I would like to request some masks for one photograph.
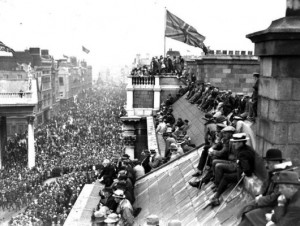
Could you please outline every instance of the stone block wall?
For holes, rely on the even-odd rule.
[[[285,77],[276,77],[278,78],[264,76],[260,78],[259,89],[259,94],[260,96],[258,104],[258,112],[257,129],[256,133],[260,152],[262,153],[271,148],[277,148],[283,151],[285,158],[300,163],[300,156],[299,152],[300,144],[300,115],[299,108],[300,110],[299,78]]]
[[[253,72],[259,72],[260,70],[259,62],[257,58],[251,55],[207,55],[197,60],[187,61],[187,67],[189,72],[195,73],[198,81],[205,82],[209,82],[213,85],[223,90],[232,90],[232,92],[252,93],[252,88],[255,81],[253,77]]]
[[[175,88],[173,89],[163,89],[161,90],[160,103],[164,103],[162,102],[166,101],[167,98],[170,93],[174,99],[175,98],[177,93],[178,93],[179,89],[180,88]]]
[[[152,90],[147,90],[143,89],[145,90],[134,90],[133,93],[133,108],[153,108],[154,106],[154,91]]]

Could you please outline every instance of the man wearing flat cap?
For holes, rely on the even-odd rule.
[[[279,191],[281,195],[277,198],[277,205],[274,209],[274,213],[266,214],[266,220],[268,221],[267,226],[292,226],[300,225],[300,185],[299,176],[297,172],[287,171],[281,171],[278,175],[276,182],[279,186]]]

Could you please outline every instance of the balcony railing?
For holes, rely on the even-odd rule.
[[[32,92],[19,92],[17,93],[0,93],[0,98],[24,98],[28,99],[32,98]]]
[[[132,77],[132,85],[155,85],[155,78],[153,77]]]

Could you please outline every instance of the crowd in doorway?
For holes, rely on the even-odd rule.
[[[17,211],[24,207],[26,209],[9,221],[10,225],[62,225],[66,219],[81,190],[86,183],[92,183],[98,178],[105,167],[102,163],[105,158],[111,161],[120,157],[123,152],[123,145],[121,137],[121,124],[119,117],[121,107],[125,102],[124,87],[102,85],[96,89],[89,89],[79,94],[76,101],[69,101],[63,104],[52,120],[35,131],[36,166],[31,169],[27,169],[27,154],[26,135],[19,135],[9,140],[3,156],[3,168],[0,172],[1,209],[11,211]],[[49,179],[54,177],[57,179]]]
[[[176,75],[181,76],[184,70],[184,59],[180,56],[174,56],[172,57],[168,55],[165,57],[162,56],[158,57],[156,56],[151,59],[150,65],[145,65],[138,67],[132,69],[131,74],[132,76],[137,77],[145,77],[158,75],[167,74]]]

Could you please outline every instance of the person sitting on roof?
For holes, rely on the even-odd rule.
[[[232,135],[235,131],[235,129],[231,126],[226,126],[223,124],[217,124],[217,135],[216,133],[217,140],[213,146],[205,146],[201,154],[197,168],[198,170],[199,171],[192,175],[193,177],[197,177],[202,175],[204,169],[208,170],[204,178],[203,177],[200,181],[194,182],[189,182],[189,184],[193,187],[197,187],[197,188],[201,187],[200,184],[204,183],[208,183],[213,176],[213,168],[211,167],[215,159],[227,159],[230,148],[229,142],[232,137]]]
[[[255,151],[250,146],[246,145],[246,141],[249,139],[245,133],[238,133],[234,134],[230,140],[232,143],[235,153],[229,157],[227,161],[223,160],[219,160],[215,165],[214,171],[215,173],[215,183],[217,187],[217,192],[212,199],[211,202],[214,207],[220,204],[220,200],[219,199],[222,193],[226,190],[227,186],[231,183],[235,183],[243,176],[251,176],[254,170],[255,156]]]
[[[99,176],[99,178],[101,181],[101,183],[108,187],[112,184],[114,178],[116,178],[116,173],[114,167],[111,165],[110,160],[106,159],[103,161],[103,165],[104,167],[102,171]]]
[[[124,191],[123,191],[119,189],[114,192],[113,196],[115,199],[116,203],[118,203],[118,207],[117,208],[116,213],[121,215],[120,221],[120,225],[129,226],[133,226],[134,223],[133,208],[129,201],[125,198]]]
[[[268,169],[268,178],[264,185],[264,190],[261,195],[257,196],[254,200],[247,204],[243,207],[238,215],[242,215],[242,219],[239,225],[240,226],[266,225],[267,221],[266,222],[265,214],[271,212],[274,207],[275,207],[277,203],[277,199],[280,195],[278,187],[275,183],[275,178],[276,180],[277,175],[273,175],[276,173],[276,165],[282,162],[283,160],[281,151],[278,149],[269,149],[266,153],[266,157],[264,158],[267,171]]]
[[[279,226],[300,225],[300,187],[299,174],[296,172],[287,171],[283,171],[279,173],[279,174],[275,182],[279,187],[279,191],[281,195],[277,198],[277,206],[274,208],[272,213],[266,214],[266,219],[268,222],[265,226]]]
[[[176,159],[182,155],[183,155],[183,151],[181,147],[180,148],[179,150],[178,146],[174,143],[173,142],[170,146],[170,152],[169,161],[171,161],[175,159]]]
[[[159,168],[157,167],[161,166],[162,162],[162,159],[160,155],[156,150],[152,149],[151,151],[150,149],[150,152],[151,156],[150,154],[149,164],[151,168],[152,169]]]

